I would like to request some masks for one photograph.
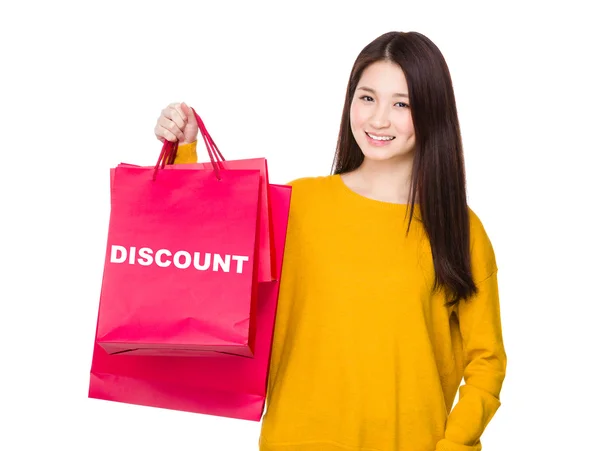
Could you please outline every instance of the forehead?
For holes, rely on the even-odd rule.
[[[366,86],[380,93],[385,94],[401,92],[408,92],[405,75],[400,66],[395,63],[388,61],[379,61],[370,65],[364,70],[358,83],[358,87]]]

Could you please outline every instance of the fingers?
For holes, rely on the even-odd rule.
[[[181,109],[183,113],[187,118],[188,123],[195,124],[193,125],[198,125],[197,122],[196,118],[192,109],[184,102],[181,105]]]
[[[158,124],[155,128],[155,134],[160,141],[164,143],[165,139],[171,142],[182,141],[183,133],[177,134],[166,128]]]
[[[172,103],[166,108],[162,112],[161,117],[167,118],[174,122],[179,129],[183,130],[186,124],[187,120],[187,115],[183,113],[180,103]]]
[[[182,109],[181,104],[177,103],[170,104],[170,108],[169,112],[172,113],[170,117],[182,131],[187,121],[187,116]]]
[[[171,104],[163,110],[157,121],[154,132],[157,138],[162,142],[166,139],[172,142],[184,139],[184,131],[187,121],[187,115],[182,112],[180,104]]]

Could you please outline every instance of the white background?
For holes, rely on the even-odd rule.
[[[485,451],[600,449],[598,375],[599,322],[598,264],[598,130],[600,101],[598,59],[600,36],[589,2],[475,2],[369,1],[357,2],[270,2],[32,2],[3,2],[0,14],[1,239],[0,302],[0,450],[256,450],[261,424],[87,399],[87,392],[109,213],[109,168],[119,163],[153,164],[161,148],[152,131],[161,109],[172,101],[184,101],[196,108],[227,159],[267,156],[272,182],[284,183],[300,176],[329,174],[347,81],[354,59],[366,44],[386,31],[420,31],[432,39],[445,55],[453,78],[464,141],[470,205],[482,219],[496,249],[508,367],[500,408],[482,438]]]

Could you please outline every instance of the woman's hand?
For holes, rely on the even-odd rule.
[[[198,125],[195,117],[190,107],[183,103],[172,103],[162,110],[161,114],[157,120],[154,132],[157,139],[164,143],[165,140],[172,142],[179,141],[180,144],[186,144],[196,141],[198,132]]]

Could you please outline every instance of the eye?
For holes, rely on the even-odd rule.
[[[369,96],[365,96],[367,95],[360,97],[361,100],[369,101],[373,101],[373,98]]]
[[[407,104],[403,102],[398,102],[394,105],[398,105],[403,108],[408,108],[411,107]]]

